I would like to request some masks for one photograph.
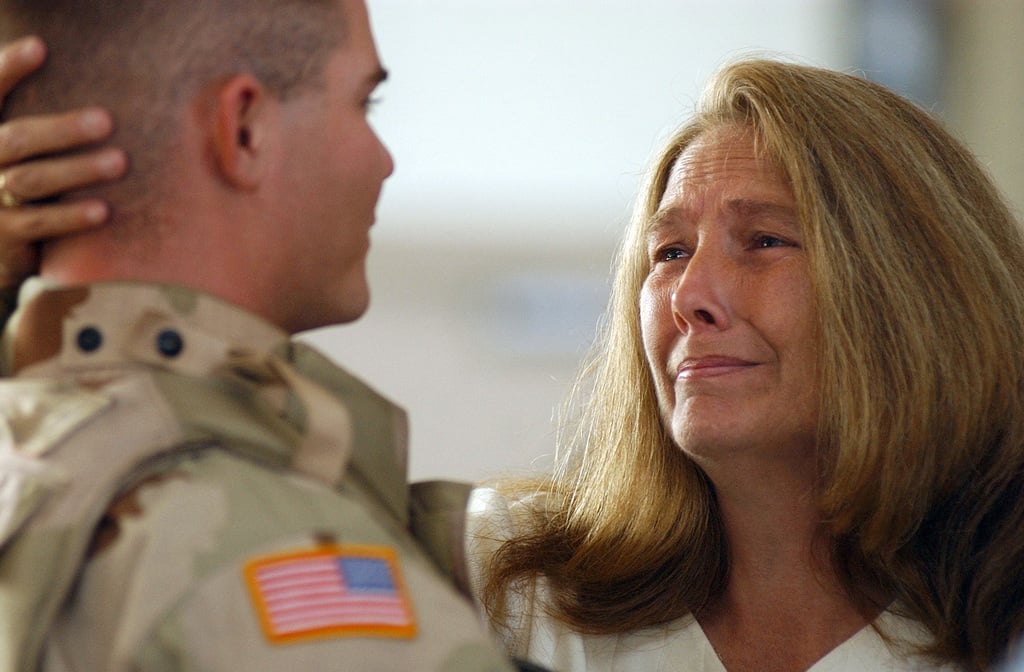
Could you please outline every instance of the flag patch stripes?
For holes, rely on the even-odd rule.
[[[257,558],[244,565],[245,578],[265,635],[271,641],[277,643],[342,636],[371,636],[409,638],[416,634],[415,620],[402,578],[396,553],[388,546],[322,546],[308,550]]]

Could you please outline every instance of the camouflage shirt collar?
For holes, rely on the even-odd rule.
[[[4,330],[2,364],[4,375],[20,372],[50,375],[61,369],[142,364],[174,375],[179,374],[195,378],[218,374],[229,361],[236,370],[248,360],[254,364],[253,375],[259,376],[260,362],[275,360],[283,363],[304,381],[299,384],[323,389],[323,396],[344,407],[349,435],[348,472],[373,492],[402,523],[407,521],[407,431],[404,411],[308,345],[290,340],[284,331],[234,305],[192,289],[177,286],[130,282],[97,283],[89,286],[59,287],[37,281],[26,284],[19,298],[20,307]],[[299,410],[292,419],[300,425],[312,421]],[[329,431],[336,423],[326,422],[320,428]]]

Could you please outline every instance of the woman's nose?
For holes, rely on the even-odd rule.
[[[727,256],[711,248],[699,247],[688,260],[686,268],[675,285],[670,301],[674,320],[678,329],[683,332],[706,329],[722,330],[729,327],[729,313],[727,300],[730,271]]]

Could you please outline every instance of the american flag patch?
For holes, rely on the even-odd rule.
[[[257,558],[247,563],[243,571],[266,638],[276,643],[341,636],[370,636],[410,638],[416,634],[415,620],[399,569],[397,554],[389,547],[347,546],[321,546],[310,550]]]

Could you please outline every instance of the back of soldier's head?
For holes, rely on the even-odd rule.
[[[41,36],[50,48],[46,65],[4,103],[7,117],[101,104],[113,113],[118,127],[112,142],[128,151],[131,163],[130,177],[99,192],[123,211],[146,211],[146,198],[158,198],[160,180],[175,178],[160,171],[174,150],[182,116],[204,88],[243,72],[255,76],[272,95],[285,99],[304,88],[321,85],[323,65],[343,35],[337,28],[343,17],[339,0],[0,0],[0,40],[5,42],[28,33]]]

